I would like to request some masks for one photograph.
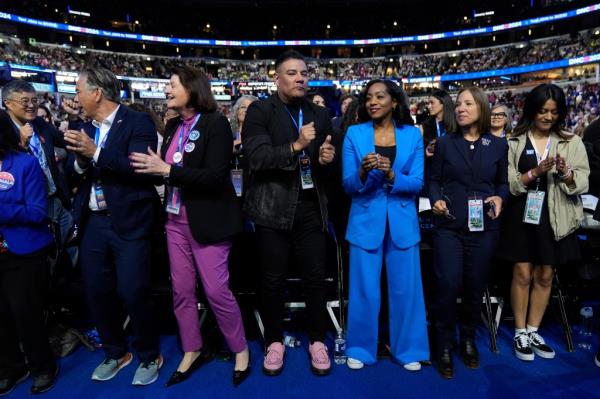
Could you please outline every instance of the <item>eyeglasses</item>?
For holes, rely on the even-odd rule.
[[[10,99],[8,100],[19,104],[24,108],[28,108],[29,106],[36,107],[38,106],[38,99],[34,97],[34,98],[29,99],[31,98],[22,98],[19,100],[14,99]]]
[[[452,203],[451,201],[446,195],[442,195],[442,199],[446,202],[446,205],[449,210],[452,205]],[[451,221],[457,220],[456,219],[456,217],[450,213],[450,211],[444,215],[445,217],[445,218]]]
[[[491,113],[491,118],[506,118],[507,116],[507,114],[503,112],[499,112],[501,113]]]

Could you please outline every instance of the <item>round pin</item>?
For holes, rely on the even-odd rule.
[[[7,191],[11,189],[15,184],[15,180],[14,176],[10,173],[8,172],[0,172],[0,191]]]
[[[199,131],[195,130],[192,130],[189,135],[189,139],[190,141],[194,141],[198,139],[200,136],[200,135]]]
[[[185,146],[185,152],[192,152],[195,148],[195,144],[193,143],[187,143]]]
[[[173,162],[177,163],[181,162],[183,157],[181,153],[182,152],[175,152],[173,156]]]

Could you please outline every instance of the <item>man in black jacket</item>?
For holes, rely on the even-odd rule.
[[[251,103],[244,124],[243,148],[247,155],[252,176],[244,205],[245,213],[255,222],[259,256],[262,264],[262,276],[261,280],[263,313],[265,326],[266,353],[262,370],[268,375],[278,375],[283,367],[284,347],[283,342],[284,289],[290,251],[302,273],[306,289],[311,361],[311,370],[318,375],[328,374],[331,366],[324,342],[327,319],[325,309],[326,305],[324,281],[326,266],[325,234],[327,227],[327,205],[323,185],[328,167],[334,160],[335,150],[331,143],[332,126],[326,110],[316,106],[305,99],[308,80],[308,71],[302,55],[294,51],[286,51],[275,62],[277,92],[268,99]]]

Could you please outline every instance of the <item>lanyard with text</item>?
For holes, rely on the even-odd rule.
[[[538,176],[536,188],[535,190],[528,190],[523,217],[523,222],[525,223],[538,225],[540,223],[545,195],[545,192],[539,190],[540,179]],[[548,157],[551,146],[551,137],[548,138],[544,151],[541,155],[536,146],[533,136],[529,132],[529,138],[534,148],[538,165]]]
[[[178,135],[177,150],[173,156],[173,162],[180,166],[181,166],[183,158],[183,154],[182,152],[184,148],[183,146],[185,145],[185,152],[191,152],[195,148],[195,144],[190,142],[188,146],[187,140],[194,141],[198,139],[199,135],[199,131],[192,131],[184,144],[183,139],[185,132],[185,127],[183,122],[178,130]],[[195,118],[193,122],[190,126],[190,130],[196,125],[202,114],[198,113]]]
[[[29,147],[32,152],[37,159],[42,169],[46,169],[47,165],[47,160],[46,160],[44,152],[43,152],[40,140],[37,134],[34,132],[31,138],[29,143]]]
[[[302,187],[304,189],[309,189],[314,188],[314,183],[312,177],[310,159],[304,150],[299,154],[300,176]],[[286,106],[285,108],[297,129],[298,131],[298,135],[300,135],[301,128],[303,125],[303,112],[301,107],[299,110],[298,123],[294,118],[287,108]]]

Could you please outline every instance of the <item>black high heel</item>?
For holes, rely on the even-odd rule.
[[[233,373],[233,383],[234,387],[238,387],[241,383],[245,381],[250,374],[251,366],[251,353],[248,347],[249,354],[248,352],[249,359],[248,357],[248,364],[246,369],[244,370],[234,370]]]

